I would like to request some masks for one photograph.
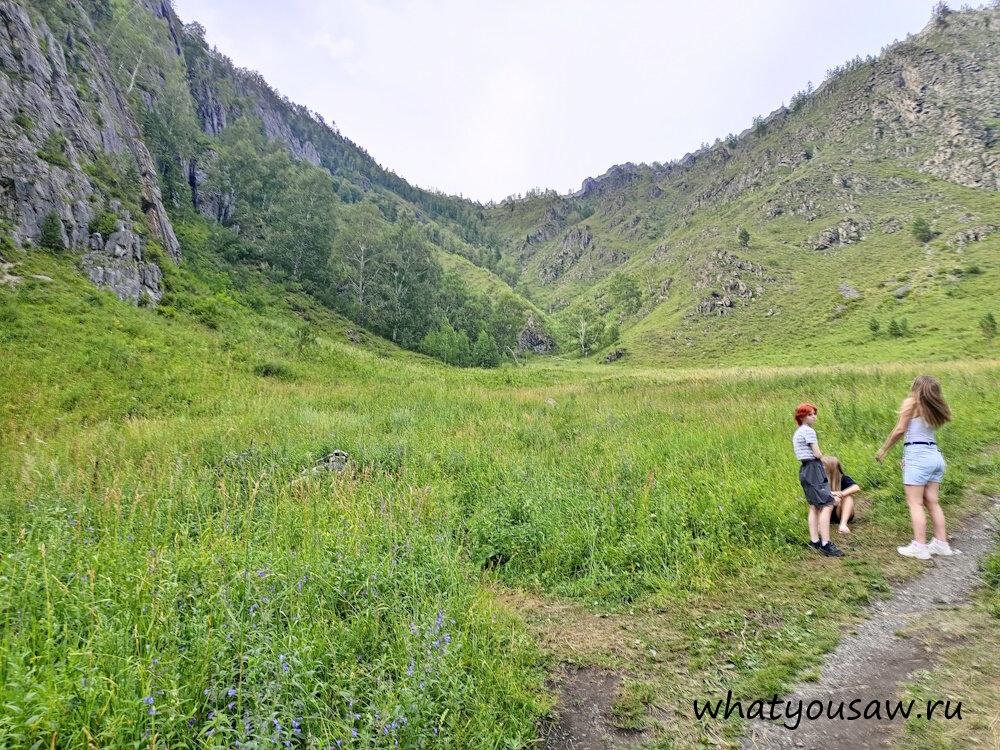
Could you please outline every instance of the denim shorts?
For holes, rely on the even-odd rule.
[[[903,480],[904,485],[925,485],[930,482],[941,483],[946,467],[945,459],[936,446],[907,446],[904,453]]]

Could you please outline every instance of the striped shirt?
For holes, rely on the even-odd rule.
[[[814,459],[815,456],[811,447],[812,444],[818,444],[817,434],[813,428],[807,425],[803,424],[793,433],[793,446],[796,457],[800,460]]]

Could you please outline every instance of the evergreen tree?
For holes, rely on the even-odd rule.
[[[44,216],[41,229],[40,244],[43,248],[55,250],[61,250],[65,248],[62,236],[63,232],[63,225],[57,212],[50,211]]]
[[[992,312],[988,312],[980,319],[979,323],[982,333],[988,344],[991,344],[997,332],[997,322]]]
[[[912,227],[912,232],[914,236],[919,242],[924,243],[930,242],[936,236],[930,225],[924,217],[917,217],[914,221]]]

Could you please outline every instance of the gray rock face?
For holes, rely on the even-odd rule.
[[[890,216],[883,219],[880,223],[880,229],[885,234],[894,234],[902,229],[902,225],[899,219],[893,216]]]
[[[995,227],[991,225],[982,225],[958,232],[947,243],[949,247],[953,246],[960,250],[970,243],[980,241],[986,238],[995,231]]]
[[[635,165],[629,162],[623,165],[616,165],[612,167],[603,175],[597,178],[588,178],[583,181],[581,190],[574,194],[573,197],[587,198],[615,191],[629,184],[641,176]]]
[[[739,303],[741,307],[764,295],[765,287],[759,282],[774,280],[765,271],[764,267],[731,254],[723,249],[717,249],[704,264],[694,270],[693,289],[711,289],[710,294],[702,299],[695,308],[686,315],[688,319],[700,315],[725,316]]]
[[[83,267],[93,283],[102,288],[109,288],[120,298],[137,304],[145,298],[150,304],[158,303],[162,295],[162,272],[158,265],[142,261],[142,239],[122,222],[118,222],[118,226],[103,245],[100,233],[91,234],[89,245],[92,250],[83,256]]]
[[[808,244],[815,250],[824,250],[835,247],[843,246],[863,241],[866,237],[866,233],[871,227],[871,223],[868,219],[858,220],[846,218],[835,226],[822,232],[816,237],[809,239]]]
[[[210,50],[201,63],[201,68],[193,72],[198,81],[192,84],[191,93],[195,102],[195,108],[204,132],[210,135],[218,135],[233,121],[243,114],[250,114],[261,119],[266,137],[270,140],[282,142],[296,159],[303,160],[315,166],[322,166],[319,150],[309,139],[296,132],[294,120],[305,111],[277,95],[258,74],[234,68],[227,59]],[[233,93],[242,103],[228,111],[209,82],[227,79]],[[178,23],[172,14],[167,14],[172,24]],[[334,129],[330,128],[330,135],[339,138]],[[201,212],[202,206],[196,201],[195,205]]]
[[[78,24],[64,40],[56,39],[44,22],[32,18],[24,7],[11,0],[0,0],[0,147],[0,211],[14,224],[10,235],[19,244],[38,242],[44,217],[54,211],[62,221],[64,246],[75,251],[93,250],[88,225],[103,203],[101,193],[82,167],[103,158],[115,165],[135,164],[141,180],[141,194],[134,197],[144,211],[149,228],[175,262],[180,260],[180,248],[162,203],[155,165],[142,141],[140,130],[118,87],[103,51],[89,39],[94,32],[85,13],[81,9]],[[74,71],[68,69],[64,48],[66,44],[73,46]],[[82,99],[76,82],[86,80],[86,100]]]
[[[838,290],[842,297],[849,300],[856,299],[860,296],[858,290],[848,283],[844,282],[839,285]]]
[[[551,336],[541,329],[541,328],[536,322],[533,314],[529,314],[525,326],[519,334],[518,339],[518,352],[531,351],[537,353],[546,353],[554,350],[555,346],[554,341]]]
[[[86,226],[94,214],[86,199],[94,191],[88,179],[80,170],[79,153],[100,142],[100,134],[89,121],[82,121],[77,128],[66,128],[80,118],[76,109],[76,93],[68,79],[62,49],[46,28],[35,30],[25,9],[9,0],[0,0],[0,66],[7,75],[0,75],[0,189],[0,210],[13,224],[12,238],[18,243],[39,241],[43,218],[53,210],[64,224],[64,242],[71,247],[79,247],[86,239]],[[53,152],[48,162],[39,156],[40,151]],[[44,54],[40,42],[44,38],[49,55]]]

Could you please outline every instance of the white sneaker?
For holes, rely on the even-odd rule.
[[[928,545],[919,543],[914,540],[907,546],[897,548],[898,553],[904,556],[924,560],[929,560],[932,556]]]
[[[959,551],[951,548],[950,544],[946,541],[942,541],[936,538],[932,538],[932,541],[927,546],[929,551],[932,555],[951,556],[959,553]]]

